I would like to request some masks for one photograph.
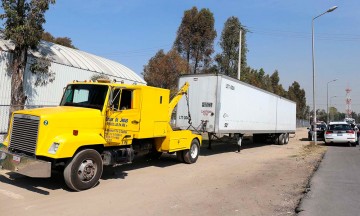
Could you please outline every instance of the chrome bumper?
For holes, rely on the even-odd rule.
[[[46,178],[51,176],[51,163],[49,162],[44,161],[35,159],[27,156],[21,156],[11,153],[8,152],[4,149],[0,149],[0,169],[2,169],[12,171],[26,176],[38,178]]]

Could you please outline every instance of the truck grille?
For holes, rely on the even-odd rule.
[[[15,114],[14,117],[11,131],[10,142],[9,148],[13,151],[20,152],[18,151],[25,153],[33,155],[35,154],[38,134],[38,130],[40,118],[35,116],[25,115],[19,114]]]

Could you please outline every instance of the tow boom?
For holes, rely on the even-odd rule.
[[[185,82],[185,83],[173,98],[169,104],[169,122],[171,119],[172,113],[175,107],[178,103],[184,94],[188,94],[187,93],[189,87],[189,83],[187,82]]]

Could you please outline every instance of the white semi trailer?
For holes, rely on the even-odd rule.
[[[269,139],[273,141],[277,144],[287,144],[289,140],[289,133],[295,133],[296,127],[296,103],[287,99],[240,81],[224,75],[204,74],[182,76],[179,80],[179,86],[182,86],[187,81],[190,85],[188,96],[188,100],[183,100],[177,105],[176,122],[176,127],[183,129],[189,128],[189,117],[193,129],[208,133],[209,137],[209,148],[211,148],[211,138],[217,134],[234,134],[238,139],[238,151],[240,151],[242,138],[244,134],[252,134],[254,140]]]

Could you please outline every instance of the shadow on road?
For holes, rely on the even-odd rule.
[[[0,182],[7,184],[16,186],[43,195],[49,195],[51,191],[60,189],[70,191],[66,185],[63,178],[62,171],[56,171],[58,172],[53,172],[51,178],[32,178],[8,171],[9,178],[0,174]],[[149,167],[159,167],[163,168],[181,164],[177,159],[176,154],[169,154],[165,153],[158,159],[149,159],[149,157],[145,156],[135,158],[134,163],[122,165],[115,167],[104,166],[103,174],[102,174],[101,180],[116,179],[125,179],[128,175],[128,171]],[[236,152],[237,148],[236,140],[230,138],[229,140],[213,141],[212,146],[212,150],[208,149],[208,141],[204,139],[200,152],[200,156],[209,156],[218,154]],[[245,137],[242,143],[241,151],[242,150],[261,147],[269,145],[269,143],[253,143],[251,138]]]
[[[18,187],[40,194],[44,195],[48,195],[50,194],[49,190],[56,190],[61,189],[68,190],[63,179],[62,174],[63,173],[56,172],[52,173],[52,174],[51,178],[32,178],[25,176],[12,172],[8,172],[9,177],[4,176],[0,174],[0,182],[6,184],[12,185]]]
[[[323,145],[327,146],[338,147],[349,147],[354,148],[357,146],[351,146],[347,143],[326,143],[328,144],[323,143]]]
[[[127,171],[148,167],[159,167],[163,168],[168,167],[175,165],[182,164],[177,159],[176,154],[170,154],[164,153],[159,159],[151,160],[146,156],[139,158],[135,158],[134,162],[130,164],[121,165],[116,167],[105,167],[103,174],[101,179],[105,180],[112,179],[125,179],[128,175]],[[217,141],[212,142],[212,149],[208,149],[208,141],[204,140],[200,150],[200,156],[209,156],[219,154],[233,152],[234,154],[237,150],[237,145],[235,140]],[[253,143],[251,139],[245,138],[242,143],[242,150],[243,150],[265,146],[270,144],[264,143]]]
[[[164,153],[159,159],[149,159],[149,157],[145,156],[139,157],[134,159],[133,163],[121,165],[114,167],[105,166],[103,172],[101,179],[105,180],[112,179],[125,179],[128,175],[127,171],[128,171],[149,167],[158,167],[163,168],[179,164],[180,163],[177,159],[175,154],[168,154]]]
[[[236,140],[218,141],[212,141],[212,148],[208,150],[208,140],[204,140],[201,149],[201,154],[199,155],[205,156],[209,156],[224,153],[233,152],[237,152],[237,148],[238,148]],[[271,145],[270,143],[260,142],[253,143],[251,138],[244,138],[243,142],[242,140],[241,150],[245,150],[248,149],[261,147],[269,145]]]

